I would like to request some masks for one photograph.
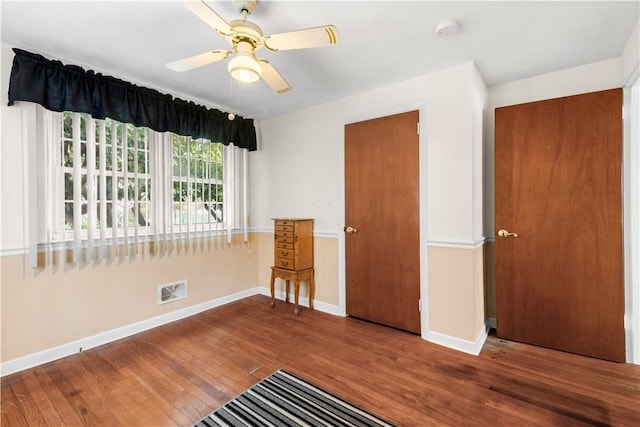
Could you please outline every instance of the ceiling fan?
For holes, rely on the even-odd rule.
[[[243,18],[227,22],[202,0],[197,2],[189,1],[186,6],[197,16],[222,35],[226,37],[232,46],[232,50],[215,50],[165,64],[167,68],[180,72],[189,70],[228,58],[232,57],[228,64],[228,70],[233,79],[245,82],[253,82],[262,77],[271,88],[278,93],[283,93],[291,90],[291,86],[267,60],[255,56],[255,51],[262,47],[275,51],[317,47],[336,44],[338,40],[338,29],[332,25],[321,26],[265,36],[259,26],[248,20],[247,16],[253,12],[257,6],[258,0],[234,0],[233,3],[242,15]]]

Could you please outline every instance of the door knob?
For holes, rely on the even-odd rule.
[[[518,234],[514,232],[508,232],[508,231],[504,229],[500,229],[498,232],[498,236],[504,238],[512,236],[513,237],[517,238],[518,236]]]
[[[344,232],[345,232],[350,234],[358,232],[356,231],[358,230],[350,226],[346,226],[345,228],[344,226]]]

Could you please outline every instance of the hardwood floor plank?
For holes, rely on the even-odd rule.
[[[2,378],[2,426],[43,425],[118,425],[129,426],[190,425],[276,370],[283,368],[401,426],[640,426],[640,366],[618,364],[489,337],[480,355],[473,356],[430,343],[415,335],[351,318],[343,318],[303,308],[299,316],[293,316],[292,306],[279,301],[271,310],[268,297],[254,296],[51,363]]]
[[[51,379],[53,383],[59,390],[70,406],[80,418],[83,425],[95,425],[99,423],[103,425],[117,425],[117,420],[111,413],[102,400],[96,395],[91,387],[87,382],[87,376],[83,375],[84,369],[83,362],[83,358],[74,355],[43,366],[44,371]]]
[[[52,368],[55,362],[35,367],[30,370],[38,381],[40,387],[47,395],[52,404],[55,408],[58,414],[59,418],[63,420],[63,424],[70,425],[83,425],[83,421],[81,415],[82,411],[71,405],[68,400],[52,378],[48,373],[48,369]],[[48,424],[54,425],[56,424],[47,420]],[[65,372],[64,375],[72,375],[72,373]]]
[[[0,420],[2,425],[13,426],[28,426],[27,422],[17,401],[17,398],[14,394],[12,387],[13,385],[22,381],[22,376],[19,372],[10,376],[2,378],[0,393]]]
[[[504,365],[509,375],[495,375],[490,385],[495,391],[512,395],[514,398],[534,403],[540,407],[545,407],[574,420],[581,420],[590,425],[599,425],[600,420],[607,420],[603,425],[624,425],[625,420],[637,418],[640,411],[640,402],[638,398],[639,381],[635,377],[636,366],[619,364],[571,355],[577,363],[570,365],[561,362],[569,355],[554,350],[540,349],[522,344],[504,341],[503,344],[510,346],[519,345],[523,351],[520,360],[514,360]],[[532,356],[534,353],[547,356],[541,359]],[[576,383],[574,375],[579,375],[581,380]],[[631,375],[622,375],[627,370]]]
[[[54,405],[40,386],[40,384],[32,371],[24,371],[22,377],[22,382],[14,384],[14,392],[16,396],[25,396],[22,398],[18,398],[19,405],[29,425],[62,425],[63,423]],[[22,400],[28,398],[28,401]]]
[[[125,412],[134,402],[136,410],[142,414],[136,414],[151,425],[179,425],[188,423],[189,418],[180,412],[179,408],[174,405],[174,398],[182,389],[174,387],[168,381],[162,390],[153,389],[153,382],[166,380],[166,376],[160,371],[160,365],[150,370],[145,360],[145,356],[136,355],[136,349],[137,343],[135,339],[129,338],[121,345],[114,345],[108,351],[107,358],[118,360],[119,371],[123,378],[118,385],[118,388],[112,391],[112,395],[125,405],[118,409]],[[120,400],[123,395],[127,400]],[[143,414],[149,411],[154,414]]]
[[[16,402],[22,413],[28,425],[45,425],[43,416],[33,398],[31,391],[26,386],[25,377],[29,376],[29,373],[21,374],[21,380],[14,383],[11,388]]]

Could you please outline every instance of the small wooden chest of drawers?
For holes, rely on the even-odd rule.
[[[313,219],[275,219],[274,232],[275,243],[274,250],[274,266],[280,268],[291,270],[301,270],[313,267]]]
[[[274,265],[272,269],[271,286],[272,308],[275,303],[275,279],[280,278],[286,281],[286,300],[288,303],[289,284],[291,279],[294,283],[295,313],[299,314],[298,302],[300,281],[309,281],[309,307],[313,309],[313,298],[315,292],[313,250],[313,219],[276,218],[274,225]]]

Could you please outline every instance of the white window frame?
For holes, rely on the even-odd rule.
[[[210,176],[210,169],[211,163],[209,158],[205,167],[207,172],[200,177],[190,171],[183,175],[182,162],[178,163],[178,175],[174,167],[171,174],[172,188],[172,215],[171,220],[174,231],[181,234],[201,231],[202,233],[212,227],[216,229],[239,228],[237,223],[231,223],[231,227],[227,227],[230,222],[226,221],[225,212],[229,210],[233,211],[235,207],[226,205],[226,199],[225,195],[227,190],[224,177],[228,167],[225,162],[226,152],[223,145],[219,143],[214,143],[206,139],[196,139],[188,137],[172,135],[172,156],[175,151],[173,147],[176,138],[181,139],[187,142],[187,166],[190,170],[191,163],[190,152],[191,154],[190,146],[194,141],[200,144],[212,144],[219,145],[222,154],[222,158],[220,162],[213,162],[219,165],[223,172],[223,176],[221,179]],[[188,200],[192,200],[194,187],[207,185],[210,186],[222,186],[222,202],[215,201],[215,205],[221,205],[221,212],[222,217],[217,221],[190,221],[191,217],[198,218],[198,212],[193,212],[193,208],[197,201],[191,202],[176,202],[174,198],[175,196],[175,190],[174,186],[176,183],[186,186]],[[183,203],[187,206],[186,213],[188,219],[187,223],[175,223],[176,214],[175,203]]]
[[[150,191],[152,175],[150,171],[153,147],[150,143],[148,133],[153,131],[147,129],[145,157],[146,165],[146,173],[142,173],[136,170],[130,171],[125,166],[127,162],[126,157],[131,148],[122,146],[119,138],[115,147],[113,143],[113,136],[110,144],[113,150],[119,148],[123,151],[121,162],[123,166],[121,171],[106,169],[102,172],[99,166],[89,167],[90,157],[97,159],[97,154],[100,148],[99,141],[93,141],[94,145],[93,150],[90,148],[92,139],[88,138],[89,132],[93,126],[88,125],[93,119],[87,114],[71,113],[77,117],[83,116],[87,124],[87,140],[79,140],[86,145],[87,166],[79,168],[80,177],[86,177],[87,187],[87,202],[90,195],[96,195],[96,209],[100,198],[98,194],[100,177],[103,172],[105,176],[105,185],[108,181],[106,177],[111,177],[113,183],[114,175],[117,183],[119,178],[125,182],[129,180],[147,180],[146,190],[148,195]],[[60,118],[53,120],[53,133],[58,138],[54,143],[55,147],[51,150],[53,155],[54,181],[54,189],[52,200],[53,206],[53,219],[51,223],[52,241],[68,241],[74,238],[74,230],[66,228],[65,204],[70,201],[66,199],[65,184],[65,173],[74,173],[74,167],[62,165],[62,151],[65,139],[63,127],[63,113],[55,113]],[[137,233],[145,235],[150,233],[149,227],[138,225],[128,227],[116,226],[116,238],[122,238],[126,235],[133,235]],[[90,227],[91,223],[95,221],[99,222],[101,215],[97,210],[92,222],[91,215],[87,213],[87,227],[81,230],[82,241],[91,239],[90,233],[101,232],[101,227]],[[127,210],[123,210],[122,219],[120,216],[112,217],[112,223],[120,224],[120,218],[123,224],[131,213]],[[127,125],[119,122],[113,121],[112,131],[120,127],[118,135],[122,135]],[[137,158],[140,149],[137,144],[138,140],[134,137],[134,157]],[[113,227],[105,226],[105,232],[113,236]],[[142,202],[139,197],[135,197],[133,203],[137,205]],[[112,185],[112,199],[108,202],[113,203],[114,188]],[[94,124],[100,124],[104,120],[95,120]],[[154,201],[146,200],[149,204],[153,205]],[[146,217],[147,223],[151,221],[151,217]],[[112,153],[112,162],[117,157]],[[140,191],[137,184],[134,192]],[[90,174],[93,174],[93,180],[89,179]],[[138,161],[133,164],[138,168]],[[93,186],[89,186],[89,182],[93,182]],[[128,192],[128,182],[127,188],[123,191]],[[155,206],[150,206],[152,210]],[[91,155],[91,151],[95,152]]]
[[[133,170],[134,179],[145,179],[148,186],[146,192],[150,194],[151,214],[147,213],[147,226],[115,227],[116,232],[98,223],[101,217],[100,200],[106,200],[105,194],[97,194],[99,183],[107,183],[99,176],[113,176],[113,172],[107,172],[97,159],[101,149],[99,141],[91,142],[96,131],[94,126],[100,127],[100,121],[85,115],[87,119],[87,147],[93,143],[93,149],[86,149],[87,165],[76,169],[62,165],[63,134],[62,130],[63,114],[49,111],[37,105],[24,106],[25,113],[30,116],[35,124],[28,134],[28,152],[35,157],[29,164],[29,168],[37,172],[37,178],[29,180],[29,238],[30,266],[38,266],[38,252],[50,252],[61,249],[73,248],[73,262],[100,259],[112,253],[114,257],[123,250],[116,247],[124,247],[124,254],[128,254],[131,246],[137,254],[137,246],[131,244],[160,243],[153,248],[169,248],[175,241],[179,242],[198,237],[227,235],[227,242],[231,244],[231,236],[244,228],[244,240],[247,241],[247,149],[240,150],[232,145],[222,145],[222,157],[223,179],[212,180],[203,176],[195,180],[197,185],[217,184],[223,186],[223,222],[212,222],[189,224],[183,226],[173,225],[173,162],[172,133],[160,133],[147,128],[146,172]],[[64,172],[75,174],[74,182],[78,182],[78,176],[94,177],[87,193],[87,198],[94,194],[95,200],[92,204],[93,220],[87,220],[87,229],[78,230],[79,222],[74,214],[74,230],[63,230],[65,222],[65,189]],[[138,167],[138,147],[134,143],[134,167]],[[123,171],[117,171],[116,176],[128,177],[123,165]],[[124,149],[122,162],[126,162],[126,153]],[[138,181],[134,187],[137,200]],[[112,191],[112,198],[117,196],[117,191]],[[82,209],[74,207],[76,213]]]

